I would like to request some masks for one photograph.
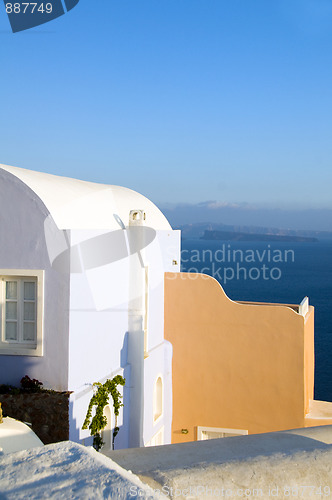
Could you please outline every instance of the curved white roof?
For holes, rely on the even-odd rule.
[[[6,454],[38,447],[44,446],[42,442],[34,432],[24,423],[10,417],[6,417],[0,425],[0,452]]]
[[[160,210],[148,199],[135,191],[122,187],[88,182],[10,166],[0,164],[0,168],[15,176],[30,188],[41,200],[49,211],[59,229],[119,229],[119,218],[126,227],[129,222],[129,211],[134,210],[144,210],[146,214],[146,226],[156,229],[170,230],[171,226]]]

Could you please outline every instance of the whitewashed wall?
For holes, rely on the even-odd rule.
[[[18,385],[21,378],[26,374],[43,382],[44,387],[59,390],[66,390],[68,382],[68,328],[69,316],[68,312],[69,292],[69,262],[64,258],[58,269],[52,268],[52,264],[48,250],[48,245],[56,244],[57,239],[64,237],[64,233],[57,228],[44,205],[36,195],[25,184],[9,173],[0,168],[0,269],[34,269],[45,270],[44,299],[44,353],[42,357],[24,356],[0,355],[0,383]],[[45,224],[48,231],[48,244],[46,243]]]
[[[42,357],[0,355],[0,383],[18,384],[24,375],[41,380],[46,388],[73,391],[70,401],[70,438],[76,441],[88,439],[89,432],[81,430],[92,391],[92,384],[120,374],[127,378],[123,393],[124,407],[119,418],[120,432],[116,441],[117,447],[142,446],[153,438],[157,428],[153,418],[153,386],[158,375],[162,375],[164,391],[164,411],[157,425],[164,428],[165,442],[170,442],[172,390],[171,381],[171,368],[172,348],[164,339],[164,272],[180,270],[180,232],[169,230],[156,231],[149,227],[149,212],[143,229],[120,224],[118,230],[59,230],[45,206],[37,195],[15,176],[0,168],[0,269],[40,269],[45,271],[44,316],[44,353]],[[144,353],[144,328],[147,323],[148,351]],[[148,271],[148,293],[145,285],[146,267]],[[145,322],[146,310],[149,315]]]
[[[116,231],[90,231],[70,230],[71,260],[70,300],[69,369],[69,390],[74,391],[71,401],[72,415],[71,438],[77,440],[87,439],[89,432],[81,430],[88,403],[92,395],[92,384],[110,378],[119,373],[127,379],[124,391],[124,407],[121,413],[121,429],[116,441],[117,447],[141,446],[153,436],[155,429],[152,419],[153,382],[161,370],[165,386],[166,410],[160,422],[167,429],[165,435],[170,441],[171,415],[171,348],[164,340],[163,334],[164,316],[164,271],[179,270],[180,258],[180,234],[174,231],[155,231],[150,228],[138,229],[127,229]],[[149,352],[144,362],[144,322],[145,307],[144,292],[145,266],[148,266],[148,340]]]
[[[156,238],[146,249],[146,260],[152,270],[149,274],[149,301],[148,308],[149,312],[148,327],[148,355],[145,359],[144,366],[144,420],[143,440],[144,444],[149,443],[154,436],[163,428],[164,444],[171,443],[172,403],[172,346],[164,340],[164,272],[178,272],[180,268],[180,231],[157,231]],[[163,413],[155,423],[153,419],[153,407],[154,385],[159,375],[163,382]]]

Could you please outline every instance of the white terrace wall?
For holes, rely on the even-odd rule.
[[[144,417],[143,444],[171,443],[172,403],[172,345],[164,339],[164,273],[171,269],[176,272],[180,271],[181,235],[180,231],[158,231],[155,240],[146,247],[146,261],[151,269],[149,276],[149,294],[148,307],[149,315],[147,327],[147,350],[144,365]],[[162,382],[161,391],[161,415],[156,418],[156,383],[160,376]],[[159,434],[161,441],[156,438]]]
[[[70,300],[69,369],[69,390],[75,391],[71,397],[71,420],[70,439],[85,442],[90,433],[81,429],[92,393],[92,383],[103,382],[117,374],[123,375],[127,381],[122,395],[124,404],[118,423],[120,430],[115,447],[141,446],[150,440],[159,428],[163,427],[165,439],[170,443],[171,423],[171,346],[164,339],[164,272],[170,270],[179,270],[180,258],[180,235],[178,231],[155,230],[149,227],[129,227],[116,230],[73,230],[69,232],[71,259]],[[164,389],[163,394],[165,410],[156,424],[153,419],[153,404],[154,384],[159,374],[163,377]],[[144,350],[144,334],[146,341]]]
[[[55,270],[50,262],[49,250],[63,234],[55,225],[46,208],[36,194],[17,178],[4,170],[0,169],[0,275],[5,270],[27,270],[44,270],[44,316],[43,339],[43,355],[39,357],[22,355],[17,356],[0,354],[0,383],[18,385],[21,378],[27,374],[32,378],[36,378],[43,382],[44,387],[56,390],[67,390],[68,384],[68,338],[69,262],[62,261],[61,269]],[[48,244],[46,244],[45,227],[47,232]]]
[[[94,382],[103,382],[119,373],[127,380],[123,396],[125,408],[120,414],[118,425],[121,429],[116,441],[117,446],[123,448],[128,447],[129,431],[128,418],[130,405],[129,401],[130,367],[127,362],[128,344],[128,308],[129,284],[128,263],[123,252],[125,243],[124,231],[94,230],[70,230],[71,269],[70,282],[70,323],[69,346],[69,390],[74,391],[71,398],[70,439],[87,443],[89,436],[89,430],[82,431],[82,427],[89,402],[93,394],[92,386]],[[110,414],[114,414],[111,406]]]
[[[172,347],[164,338],[164,272],[179,272],[180,262],[180,232],[172,230],[166,219],[153,203],[141,195],[125,188],[89,183],[1,165],[0,200],[0,269],[42,270],[45,278],[43,356],[1,356],[0,371],[0,382],[17,384],[24,374],[40,379],[47,388],[73,391],[70,401],[70,439],[77,441],[87,439],[89,432],[81,430],[94,382],[103,382],[119,373],[127,379],[124,391],[124,408],[118,423],[122,428],[117,441],[119,447],[138,446],[155,442],[157,433],[163,432],[163,442],[170,442],[172,397],[171,365]],[[157,379],[159,390],[158,409],[156,418],[155,390]]]

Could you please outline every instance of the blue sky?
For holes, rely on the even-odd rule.
[[[208,200],[283,208],[332,208],[332,1],[325,0],[80,0],[79,4],[67,14],[43,26],[15,34],[11,33],[4,7],[0,11],[0,59],[1,63],[0,126],[1,163],[100,182],[127,186],[144,194],[158,204],[197,203]]]

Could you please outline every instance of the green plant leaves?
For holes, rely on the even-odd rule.
[[[122,396],[117,387],[118,385],[125,386],[125,380],[120,374],[111,379],[107,379],[104,384],[99,383],[95,383],[92,385],[98,389],[92,397],[89,404],[85,420],[81,429],[90,429],[90,435],[94,436],[93,445],[98,452],[104,443],[101,436],[101,432],[107,424],[107,419],[104,413],[104,408],[109,402],[109,396],[111,395],[113,401],[113,405],[116,422],[118,417],[120,408],[124,405],[121,401]],[[114,446],[114,439],[119,432],[119,428],[116,424],[113,433],[113,448]],[[92,411],[94,407],[96,407],[94,416],[92,418]]]

